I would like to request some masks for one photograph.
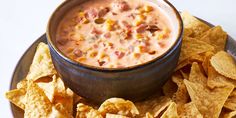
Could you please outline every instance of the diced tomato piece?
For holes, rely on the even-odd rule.
[[[116,51],[114,52],[115,54],[118,58],[118,59],[122,59],[120,58],[124,57],[125,53],[120,51]]]

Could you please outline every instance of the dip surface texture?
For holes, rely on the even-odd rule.
[[[173,45],[176,39],[171,22],[169,18],[164,11],[154,4],[144,0],[89,0],[69,11],[62,20],[57,28],[56,41],[56,45],[62,53],[63,53],[71,59],[84,64],[100,67],[111,68],[120,68],[138,65],[154,59],[163,54]]]

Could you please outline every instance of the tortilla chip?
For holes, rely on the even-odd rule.
[[[183,68],[188,65],[190,65],[194,62],[203,62],[204,59],[203,56],[202,56],[198,54],[196,55],[194,55],[184,60],[180,63],[179,63],[175,69],[175,71],[179,70]]]
[[[14,104],[20,108],[24,110],[25,108],[25,101],[26,103],[25,99],[26,89],[24,88],[19,88],[21,89],[16,89],[6,92],[5,97],[6,95],[6,97],[10,102]]]
[[[179,104],[183,104],[188,102],[189,101],[189,97],[188,92],[185,85],[183,81],[184,80],[182,76],[180,75],[173,75],[172,77],[172,81],[177,84],[178,87],[177,92],[173,95],[172,99],[175,103]]]
[[[234,89],[233,92],[231,92],[230,96],[229,96],[224,105],[224,107],[230,110],[236,111],[236,89]]]
[[[181,15],[183,22],[185,28],[188,28],[192,30],[192,31],[191,35],[188,36],[192,37],[196,37],[200,35],[210,29],[210,28],[211,27],[206,24],[202,22],[190,14],[189,12],[185,11],[181,13]]]
[[[231,111],[231,112],[224,114],[223,118],[235,118],[236,116],[236,111]]]
[[[202,66],[206,74],[208,75],[208,68],[210,65],[210,61],[211,57],[215,54],[213,52],[209,51],[204,54],[204,59],[202,63]]]
[[[44,77],[39,79],[35,81],[40,88],[43,89],[44,92],[51,102],[52,103],[55,105],[60,103],[66,109],[69,114],[72,114],[73,110],[73,91],[71,91],[68,87],[67,90],[63,82],[59,76],[53,75],[53,77]]]
[[[135,105],[131,101],[122,99],[123,98],[112,98],[108,99],[101,104],[98,110],[104,117],[106,114],[107,113],[117,114],[130,117],[134,117],[138,115],[139,113],[139,112]]]
[[[226,100],[234,88],[233,85],[228,85],[224,87],[212,89],[211,91],[208,87],[207,89],[206,83],[202,83],[202,80],[192,82],[188,80],[184,80],[184,82],[187,88],[189,94],[192,101],[203,116],[203,117],[210,118],[218,118],[220,114],[222,108]],[[197,80],[196,78],[195,80]]]
[[[203,118],[203,117],[193,102],[191,102],[186,104],[180,105],[178,106],[177,111],[178,109],[178,114],[180,117],[181,118]]]
[[[163,96],[159,97],[161,96],[154,96],[148,99],[143,101],[144,102],[139,102],[135,103],[135,104],[140,112],[139,117],[145,117],[147,114],[148,113],[152,115],[154,117],[155,117],[159,116],[161,112],[165,110],[169,105],[171,103],[171,99],[169,97]]]
[[[222,75],[217,72],[216,71],[212,66],[209,66],[208,69],[208,78],[207,83],[208,87],[212,89],[216,87],[222,87],[226,85],[227,84],[233,84],[236,88],[236,81],[225,77],[225,76]]]
[[[160,118],[179,118],[177,111],[177,106],[175,102],[172,102],[167,109],[162,115]]]
[[[201,38],[198,39],[202,41],[203,41],[209,44],[214,46],[217,52],[220,51],[224,50],[225,48],[227,37],[227,33],[222,30],[221,26],[217,26],[212,28],[206,32],[202,34]]]
[[[54,82],[53,78],[49,77],[41,77],[43,78],[39,78],[39,79],[33,83],[36,83],[44,92],[47,97],[50,101],[51,102],[53,102],[55,90],[54,87],[53,83],[54,85],[53,80]]]
[[[77,104],[77,109],[76,118],[103,118],[103,117],[100,112],[96,110],[89,106],[82,103],[78,103],[80,104]]]
[[[38,47],[37,48],[36,52],[34,56],[32,64],[31,64],[29,72],[26,78],[28,79],[26,80],[30,80],[34,81],[42,77],[48,76],[56,74],[56,70],[55,70],[53,65],[52,62],[49,50],[48,45],[47,45],[44,43],[39,43]]]
[[[183,40],[182,44],[181,51],[179,59],[179,63],[180,63],[189,58],[192,56],[202,53],[209,51],[213,51],[214,49],[214,47],[202,41],[196,40],[198,39],[185,38],[185,40]]]
[[[183,79],[188,79],[189,77],[189,73],[187,73],[182,70],[180,70],[181,76],[182,74]]]
[[[164,86],[162,88],[164,95],[171,98],[176,91],[177,91],[177,87],[175,83],[170,79],[164,84]]]
[[[66,110],[67,113],[68,111],[68,114],[72,115],[73,113],[73,96],[74,94],[68,87],[65,94],[55,94],[53,102],[53,104],[61,104],[63,106],[64,110]]]
[[[28,82],[29,85],[27,89],[26,98],[25,110],[24,117],[27,118],[33,118],[48,117],[52,111],[52,105],[50,101],[45,94],[41,88],[36,84],[32,82]]]
[[[193,30],[190,28],[184,28],[184,31],[183,36],[185,37],[189,37],[193,34]]]
[[[203,84],[202,85],[208,82],[207,81],[207,80],[205,76],[202,72],[197,62],[194,62],[192,65],[190,73],[189,78],[190,81],[196,83],[194,82],[199,83]]]
[[[146,113],[144,118],[154,118],[154,116],[148,112]]]
[[[60,103],[59,103],[54,106],[53,107],[52,112],[49,117],[54,118],[73,118],[72,114],[68,113],[66,108],[64,108],[64,106]]]
[[[211,64],[217,72],[229,78],[236,80],[236,63],[232,56],[229,54],[223,51],[221,51],[219,52],[212,57],[210,61]]]
[[[25,79],[21,80],[21,81],[17,83],[17,89],[18,89],[22,88],[27,89],[27,79]]]
[[[105,118],[131,118],[129,117],[128,117],[120,115],[107,113]]]

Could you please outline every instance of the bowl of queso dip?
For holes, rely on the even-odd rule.
[[[49,21],[47,32],[47,36],[53,63],[59,74],[67,85],[74,91],[80,95],[96,102],[101,102],[106,99],[112,97],[121,97],[134,100],[142,99],[149,95],[162,86],[174,69],[177,63],[179,56],[183,31],[182,20],[177,10],[168,1],[162,0],[157,1],[147,0],[69,0],[61,4],[54,12]]]

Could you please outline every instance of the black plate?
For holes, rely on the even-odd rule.
[[[11,84],[10,86],[10,90],[15,89],[17,84],[20,80],[24,79],[28,72],[36,49],[37,45],[41,42],[47,43],[46,35],[45,34],[42,36],[33,43],[26,51],[21,58],[16,66],[16,67],[12,76]],[[226,46],[226,51],[232,55],[236,60],[236,40],[235,40],[230,36],[228,36],[228,38]],[[23,118],[23,110],[22,110],[13,104],[11,104],[11,110],[15,118]],[[212,25],[202,20],[204,22],[212,26],[214,25]]]

